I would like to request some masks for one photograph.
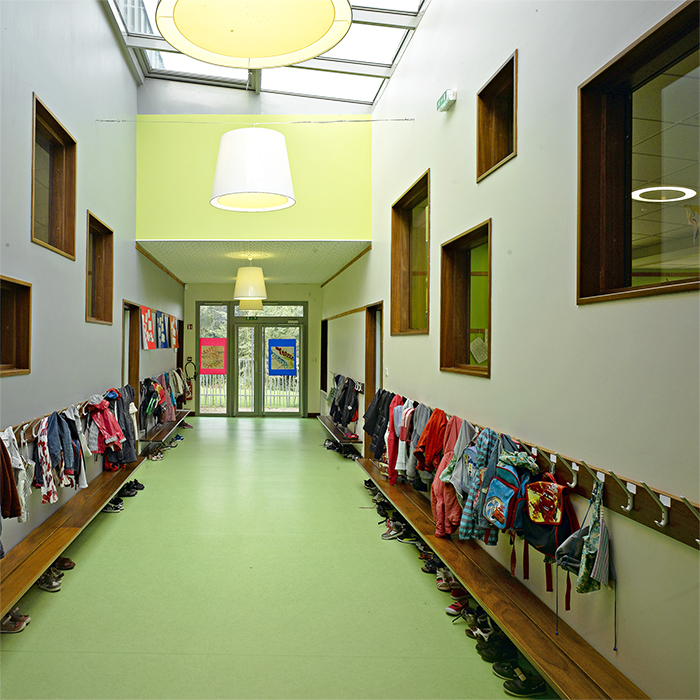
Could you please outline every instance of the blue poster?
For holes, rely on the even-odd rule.
[[[296,339],[268,339],[268,374],[272,376],[295,376],[297,373],[297,364],[296,359],[297,350],[296,346],[297,342]]]
[[[156,348],[169,348],[169,344],[168,333],[166,327],[166,323],[165,314],[160,311],[156,311]]]

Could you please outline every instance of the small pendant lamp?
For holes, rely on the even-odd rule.
[[[181,53],[212,64],[245,69],[262,69],[289,65],[308,60],[328,51],[346,35],[352,23],[352,11],[348,0],[206,0],[160,0],[155,15],[157,27],[164,39]]]
[[[242,311],[263,311],[263,303],[262,299],[241,299],[239,302],[239,309]]]
[[[210,203],[220,209],[243,212],[260,212],[281,210],[295,205],[295,199],[284,134],[271,129],[250,127],[228,131],[221,137]]]
[[[234,291],[234,299],[241,300],[262,300],[267,298],[265,283],[262,268],[258,267],[252,265],[252,258],[248,258],[252,266],[246,267],[240,267],[237,272],[236,281]]]

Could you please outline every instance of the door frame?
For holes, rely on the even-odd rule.
[[[302,306],[304,310],[304,317],[272,316],[235,316],[236,300],[218,301],[196,301],[195,350],[199,363],[200,317],[200,307],[205,306],[227,306],[227,357],[228,361],[227,376],[227,411],[222,414],[200,414],[200,398],[199,381],[196,382],[195,399],[196,415],[211,417],[308,417],[308,345],[309,301],[264,301],[264,306]],[[299,412],[291,414],[280,412],[264,412],[262,387],[255,397],[255,402],[260,411],[239,412],[237,386],[238,377],[237,370],[238,363],[237,330],[238,326],[253,326],[255,334],[255,345],[260,347],[259,356],[254,358],[254,376],[259,373],[261,388],[265,357],[262,341],[262,327],[267,326],[281,326],[294,325],[300,328],[298,353],[299,379]]]
[[[384,321],[383,302],[365,307],[365,377],[364,398],[366,411],[378,388],[383,386],[381,373],[383,364],[383,325]],[[372,437],[365,433],[364,442],[364,458],[370,457],[369,447]],[[381,313],[379,333],[377,323],[378,313]],[[379,365],[379,377],[377,377],[377,369]]]

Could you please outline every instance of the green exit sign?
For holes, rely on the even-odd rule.
[[[437,111],[444,112],[448,110],[453,106],[456,101],[457,97],[456,91],[452,90],[446,90],[438,100],[437,103]]]

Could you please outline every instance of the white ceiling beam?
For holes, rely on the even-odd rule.
[[[408,30],[415,30],[420,21],[421,15],[416,16],[407,14],[373,10],[352,9],[352,19],[353,23],[383,26]]]

